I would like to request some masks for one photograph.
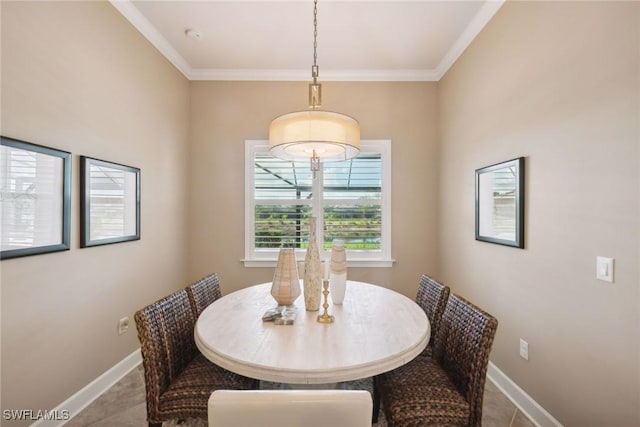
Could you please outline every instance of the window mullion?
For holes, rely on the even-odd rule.
[[[322,254],[324,251],[324,226],[323,203],[323,184],[324,180],[323,175],[323,163],[313,179],[312,215],[316,217],[316,235],[319,249],[322,259]]]

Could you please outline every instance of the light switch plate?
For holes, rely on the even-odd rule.
[[[521,338],[520,339],[519,351],[520,357],[521,357],[526,360],[528,360],[528,342],[527,342]]]
[[[118,334],[121,335],[127,332],[129,327],[129,317],[127,316],[120,319],[119,318],[118,325]]]
[[[613,283],[614,279],[614,259],[605,257],[597,256],[597,265],[596,278],[600,280],[608,282]]]

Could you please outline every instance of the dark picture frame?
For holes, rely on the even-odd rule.
[[[475,171],[475,236],[476,240],[524,249],[524,219],[525,157],[520,157],[511,160],[480,168]]]
[[[0,260],[70,250],[71,184],[71,153],[64,151],[3,136],[0,136],[0,197],[2,213]]]
[[[80,205],[81,211],[80,244],[81,248],[131,241],[140,239],[140,211],[141,189],[141,169],[121,164],[102,160],[80,155],[81,193]]]

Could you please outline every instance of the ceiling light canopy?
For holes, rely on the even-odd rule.
[[[271,122],[269,130],[269,149],[273,156],[287,160],[310,159],[311,163],[311,170],[315,173],[319,168],[320,160],[337,161],[346,160],[357,156],[360,151],[360,127],[358,121],[351,117],[340,113],[318,110],[321,105],[321,85],[316,81],[319,75],[317,61],[317,0],[314,0],[314,62],[312,68],[312,75],[313,81],[309,85],[309,110],[290,113],[279,116]]]

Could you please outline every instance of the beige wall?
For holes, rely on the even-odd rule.
[[[639,96],[640,4],[595,2],[507,2],[439,84],[441,151],[439,245],[442,277],[453,289],[492,312],[500,322],[491,358],[496,365],[566,426],[640,426],[639,291]],[[519,156],[526,156],[526,249],[522,250],[474,241],[474,169]],[[615,285],[595,280],[595,262],[598,255],[616,258]],[[529,341],[529,362],[518,357],[519,337]]]
[[[307,83],[259,82],[191,82],[191,159],[189,228],[190,238],[189,273],[194,280],[212,271],[219,272],[223,294],[252,284],[270,281],[273,276],[273,268],[245,268],[241,262],[244,255],[244,147],[246,139],[267,139],[270,120],[281,114],[306,108]],[[436,83],[323,83],[323,108],[352,115],[360,121],[363,139],[392,139],[392,204],[403,209],[394,209],[392,217],[392,255],[397,261],[392,268],[350,269],[349,278],[380,284],[414,297],[420,273],[435,271],[437,253],[435,244],[437,159],[436,140]]]
[[[134,324],[126,335],[117,336],[117,320],[184,284],[186,277],[186,175],[188,124],[188,82],[107,2],[12,2],[2,1],[2,135],[73,152],[71,251],[6,260],[1,262],[2,322],[2,409],[50,409],[62,402],[139,347]],[[79,154],[140,167],[142,176],[141,241],[79,249]]]
[[[375,282],[413,296],[419,275],[424,272],[436,276],[498,317],[500,324],[491,360],[567,426],[638,425],[639,363],[639,173],[638,130],[639,62],[639,4],[508,2],[440,83],[324,83],[325,106],[359,118],[365,139],[392,139],[393,269],[350,269],[351,278]],[[73,152],[72,251],[2,261],[2,408],[53,408],[139,346],[134,331],[118,337],[115,321],[188,282],[215,271],[221,275],[223,293],[272,279],[272,268],[244,268],[244,140],[266,138],[269,120],[282,113],[304,108],[307,83],[261,82],[187,82],[112,6],[103,2],[2,2],[2,134]],[[78,248],[78,158],[81,153],[142,168],[142,240],[87,249]],[[527,157],[526,250],[520,250],[473,241],[473,171],[478,167],[522,155]],[[596,254],[616,258],[616,284],[607,285],[594,279]],[[530,342],[530,360],[525,362],[517,356],[520,336]]]

